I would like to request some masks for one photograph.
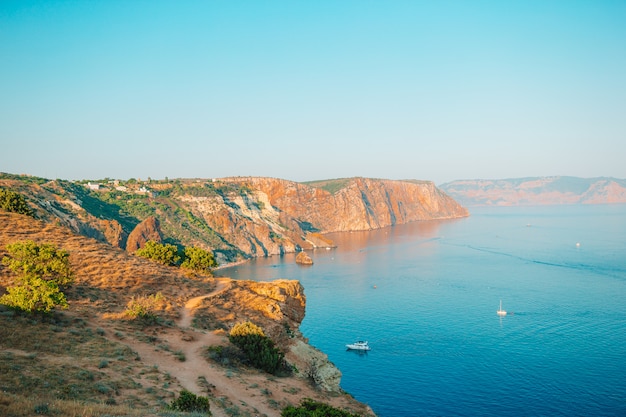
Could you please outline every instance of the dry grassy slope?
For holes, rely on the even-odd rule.
[[[241,319],[253,319],[276,338],[283,348],[299,338],[297,327],[304,316],[304,298],[301,287],[294,280],[276,284],[244,282],[183,275],[178,269],[166,267],[129,255],[108,245],[75,234],[66,228],[44,223],[26,216],[0,211],[0,257],[6,255],[6,244],[26,239],[53,244],[68,251],[77,280],[66,292],[71,308],[44,319],[20,315],[0,306],[0,415],[27,416],[44,409],[55,415],[158,415],[182,388],[210,397],[214,416],[239,415],[278,416],[284,406],[297,403],[306,396],[366,414],[369,410],[346,394],[322,392],[313,388],[305,378],[270,378],[265,374],[246,368],[225,368],[204,358],[207,346],[228,344],[224,330]],[[168,301],[159,313],[159,324],[152,325],[125,319],[121,315],[132,296],[153,294],[160,291]],[[12,280],[11,272],[0,265],[0,295]],[[303,363],[298,363],[301,377],[307,375]],[[197,328],[187,327],[193,318]]]

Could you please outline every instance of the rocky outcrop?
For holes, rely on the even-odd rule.
[[[342,375],[340,370],[328,359],[328,356],[319,350],[301,340],[298,340],[290,346],[289,350],[285,356],[287,360],[303,373],[305,377],[310,378],[319,389],[331,392],[341,392],[340,383]]]
[[[296,257],[296,263],[304,265],[312,265],[313,261],[309,255],[304,252],[299,252],[297,256]]]
[[[144,246],[146,242],[151,240],[161,244],[162,240],[162,236],[158,220],[154,217],[151,216],[146,219],[137,225],[131,233],[129,234],[126,245],[126,252],[132,253]]]
[[[110,244],[115,247],[122,248],[124,244],[127,240],[128,235],[123,229],[119,222],[112,220],[99,220],[99,229],[102,230],[105,240]]]
[[[263,327],[265,333],[274,340],[284,344],[288,343],[292,337],[299,335],[298,327],[304,318],[306,301],[303,286],[296,280],[278,280],[270,282],[262,282],[238,280],[228,280],[228,291],[218,297],[214,297],[202,305],[203,310],[208,313],[213,322],[224,324],[229,328],[241,321],[251,321]]]
[[[285,354],[286,360],[297,368],[299,376],[312,380],[318,388],[325,391],[342,392],[340,387],[341,373],[324,353],[306,343],[299,330],[300,325],[305,316],[306,300],[303,287],[298,280],[277,280],[270,282],[263,282],[221,279],[227,284],[228,288],[217,296],[204,301],[196,313],[197,323],[209,322],[218,323],[229,328],[240,322],[250,321],[263,328],[265,334],[273,340]]]
[[[584,178],[557,176],[553,177],[541,177],[495,180],[460,180],[441,185],[442,189],[459,201],[466,205],[501,206],[536,205],[575,204],[599,204],[626,203],[626,180],[611,178]]]

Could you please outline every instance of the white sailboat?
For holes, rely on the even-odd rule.
[[[502,309],[502,302],[500,299],[500,306],[498,310],[497,309],[497,314],[500,316],[506,316],[507,314],[507,312],[506,311]]]

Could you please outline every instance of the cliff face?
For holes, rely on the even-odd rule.
[[[465,205],[499,205],[503,206],[522,205],[577,204],[599,204],[626,203],[626,180],[611,178],[584,178],[555,176],[557,177],[545,177],[493,180],[460,180],[441,185],[443,190]]]
[[[245,253],[252,256],[279,254],[298,250],[332,246],[332,242],[323,237],[322,233],[345,231],[370,230],[414,221],[462,217],[468,215],[468,211],[430,182],[395,181],[360,178],[349,179],[345,186],[333,193],[324,189],[284,180],[268,178],[230,178],[221,181],[236,183],[250,191],[243,193],[205,197],[183,196],[179,198],[195,212],[199,213],[211,228],[221,235],[227,241]]]
[[[53,181],[0,174],[0,186],[12,188],[23,194],[40,219],[59,221],[79,233],[133,252],[139,245],[136,236],[147,231],[142,222],[149,218],[159,225],[162,240],[186,246],[194,246],[213,251],[220,265],[252,257],[273,255],[322,247],[332,247],[334,243],[323,235],[329,232],[369,230],[415,221],[461,217],[468,215],[468,211],[429,181],[399,181],[359,178],[332,180],[306,184],[271,178],[243,177],[208,180],[181,180],[128,184],[143,189],[150,187],[149,193],[109,184],[98,184],[98,189],[89,189],[84,185],[57,180]]]
[[[334,193],[302,184],[266,178],[256,178],[249,180],[258,190],[266,195],[271,205],[288,214],[301,224],[309,223],[313,228],[323,233],[345,231],[370,230],[420,220],[428,220],[468,216],[468,211],[430,182],[393,181],[363,178],[353,178],[345,186]]]

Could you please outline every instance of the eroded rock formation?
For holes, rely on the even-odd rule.
[[[162,240],[162,235],[160,229],[158,220],[152,216],[147,218],[136,226],[134,230],[129,234],[126,245],[126,252],[132,253],[144,246],[146,242],[151,240],[161,244]]]
[[[304,265],[312,265],[313,261],[309,255],[304,252],[299,252],[297,256],[296,257],[296,263]]]

